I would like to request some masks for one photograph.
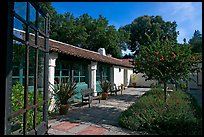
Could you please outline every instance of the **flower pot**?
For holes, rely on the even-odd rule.
[[[60,105],[60,110],[59,108],[60,114],[60,115],[64,115],[68,113],[67,112],[70,106],[70,104],[65,104],[67,105]]]
[[[102,92],[102,97],[103,101],[105,98],[106,100],[108,96],[108,92]]]

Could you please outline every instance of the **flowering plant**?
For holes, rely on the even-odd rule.
[[[136,56],[135,61],[137,64],[135,67],[137,72],[135,73],[145,73],[144,77],[148,80],[157,80],[161,83],[164,84],[164,91],[166,96],[166,90],[167,82],[169,81],[176,82],[182,79],[188,81],[188,77],[189,73],[199,70],[197,63],[199,62],[192,60],[192,56],[190,46],[183,44],[183,45],[176,43],[172,42],[167,39],[163,41],[159,41],[159,37],[154,43],[148,35],[145,36],[147,36],[149,41],[149,45],[139,45],[139,54]],[[165,95],[165,99],[166,101],[166,97]]]

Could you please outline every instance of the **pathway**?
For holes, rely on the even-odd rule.
[[[147,134],[145,133],[137,132],[128,130],[120,127],[118,123],[118,118],[121,112],[127,109],[131,104],[135,102],[136,99],[142,95],[147,91],[151,89],[148,88],[127,88],[123,93],[122,95],[118,94],[118,95],[111,96],[106,100],[102,100],[99,104],[98,100],[94,100],[91,105],[91,108],[88,108],[88,105],[80,106],[74,106],[69,110],[67,115],[61,116],[55,119],[49,120],[49,126],[52,126],[51,127],[48,132],[51,135],[139,135],[143,134],[141,135]]]

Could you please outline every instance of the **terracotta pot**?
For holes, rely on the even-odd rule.
[[[108,95],[108,92],[102,92],[102,99],[107,99]]]
[[[59,108],[60,114],[60,115],[64,115],[68,113],[67,112],[70,106],[70,104],[65,104],[67,105],[60,105],[60,110]]]

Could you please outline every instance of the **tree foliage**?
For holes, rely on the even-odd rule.
[[[57,14],[55,10],[51,5],[51,3],[43,2],[42,6],[46,8],[50,14],[51,19],[50,26],[50,38],[53,39],[80,47],[90,50],[94,51],[98,51],[99,48],[105,48],[107,54],[112,54],[113,57],[120,58],[122,57],[122,53],[121,50],[127,48],[127,44],[125,43],[129,42],[129,39],[130,33],[122,28],[116,29],[114,25],[109,25],[109,23],[107,19],[101,15],[98,16],[98,18],[93,18],[86,13],[78,17],[74,17],[74,15],[68,12],[67,12],[63,14]]]
[[[177,39],[178,31],[176,31],[176,29],[177,25],[175,21],[173,22],[168,21],[166,22],[163,20],[161,16],[149,16],[145,15],[135,19],[131,24],[127,24],[124,28],[125,30],[129,30],[131,34],[130,33],[130,38],[129,47],[132,51],[133,52],[137,50],[137,46],[140,45],[148,45],[148,40],[145,34],[147,34],[151,37],[152,41],[156,41],[159,36],[161,42],[167,38],[168,38],[169,41],[177,42]]]
[[[189,43],[192,47],[192,49],[191,49],[193,53],[202,53],[202,35],[199,30],[195,30],[193,37],[189,40]]]
[[[136,72],[140,72],[145,74],[144,77],[149,80],[157,80],[162,83],[163,83],[166,88],[166,86],[167,82],[177,82],[180,80],[188,80],[188,77],[189,73],[193,72],[198,69],[197,64],[198,62],[192,58],[190,47],[186,45],[180,45],[174,42],[170,41],[166,38],[164,41],[160,41],[158,37],[154,43],[150,37],[150,36],[146,34],[147,39],[149,43],[149,46],[144,45],[140,45],[139,47],[140,51],[138,55],[137,55],[135,59],[136,65]],[[165,91],[167,89],[165,88],[164,88]]]

